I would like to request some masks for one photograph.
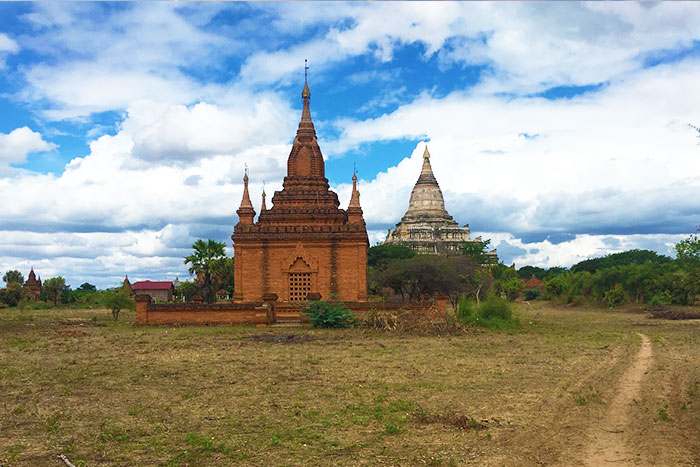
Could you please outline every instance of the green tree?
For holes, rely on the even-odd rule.
[[[487,249],[490,243],[490,239],[481,241],[475,240],[476,241],[463,242],[460,247],[460,252],[464,255],[470,256],[471,257],[480,264],[487,264],[491,261],[487,253]]]
[[[203,296],[207,302],[211,303],[215,301],[215,289],[214,278],[220,271],[216,269],[221,266],[215,261],[225,257],[225,244],[211,239],[205,241],[199,238],[192,246],[194,253],[184,258],[184,264],[190,264],[189,273],[196,274],[196,282],[200,287]]]
[[[112,310],[113,319],[116,321],[118,318],[119,314],[122,309],[135,309],[135,303],[133,299],[126,295],[118,291],[112,292],[103,299],[104,305]]]
[[[86,282],[76,289],[78,291],[95,291],[97,290],[95,286]]]
[[[675,246],[677,257],[677,261],[682,272],[679,276],[681,276],[681,283],[685,291],[685,297],[682,301],[686,304],[693,304],[697,295],[700,294],[700,235],[695,234],[686,239],[679,242]]]
[[[12,281],[8,283],[5,289],[0,290],[0,301],[9,307],[14,307],[18,305],[21,300],[23,295],[23,291],[22,287],[19,282]]]
[[[368,249],[367,260],[368,267],[378,268],[383,266],[392,261],[403,259],[413,258],[417,253],[413,250],[405,246],[396,244],[382,244],[373,246]]]
[[[520,278],[530,279],[533,275],[541,280],[543,280],[547,272],[547,270],[543,268],[539,267],[529,266],[525,266],[518,269],[518,274]]]
[[[175,293],[179,300],[187,302],[190,302],[194,296],[198,293],[198,287],[195,282],[190,280],[186,280],[181,282],[175,289]]]
[[[69,291],[69,286],[67,286],[63,277],[57,276],[44,281],[42,285],[42,290],[40,295],[40,299],[53,301],[54,305],[58,305],[59,301],[61,301],[65,292]]]
[[[9,270],[3,275],[2,280],[8,284],[13,283],[18,283],[23,286],[24,282],[24,278],[22,274],[17,270]]]

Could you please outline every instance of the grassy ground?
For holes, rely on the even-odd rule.
[[[75,465],[317,465],[524,465],[575,464],[592,424],[602,418],[617,381],[640,345],[639,331],[653,340],[655,365],[633,410],[635,422],[628,435],[645,462],[661,465],[700,465],[700,322],[652,320],[640,313],[557,307],[535,302],[517,306],[522,328],[505,332],[473,330],[449,337],[421,337],[352,330],[326,331],[294,328],[273,330],[239,327],[133,328],[133,315],[126,313],[116,324],[107,310],[53,310],[29,311],[0,310],[0,465],[61,466],[58,454],[65,454]]]

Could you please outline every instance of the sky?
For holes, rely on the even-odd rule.
[[[673,245],[695,231],[700,219],[700,137],[691,125],[700,126],[700,2],[472,3],[352,3],[20,2],[0,5],[0,272],[18,268],[26,277],[31,267],[44,279],[61,274],[73,288],[87,281],[101,288],[117,286],[127,273],[132,281],[189,278],[184,260],[196,238],[222,240],[232,256],[231,236],[241,198],[244,168],[249,167],[252,202],[259,212],[263,184],[268,195],[281,188],[289,152],[301,114],[304,62],[308,58],[312,116],[326,163],[326,175],[344,207],[349,201],[353,166],[357,169],[362,204],[371,244],[381,241],[407,210],[410,191],[417,180],[426,143],[448,210],[461,225],[469,224],[473,236],[490,239],[505,264],[566,267],[584,259],[635,248],[673,255]]]

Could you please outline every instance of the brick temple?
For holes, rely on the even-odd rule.
[[[42,282],[39,276],[38,280],[32,267],[29,274],[28,278],[24,284],[23,289],[26,296],[30,297],[34,301],[38,300],[40,294],[42,289]]]
[[[248,174],[244,174],[244,190],[242,200],[237,212],[239,219],[232,236],[235,261],[235,279],[233,301],[237,303],[259,301],[274,294],[281,303],[303,302],[309,297],[327,299],[333,296],[344,302],[364,302],[367,298],[367,251],[369,243],[354,174],[352,196],[347,210],[341,209],[337,194],[330,190],[325,173],[325,166],[310,113],[310,92],[306,80],[302,93],[303,107],[301,119],[287,163],[287,174],[283,182],[283,189],[274,193],[271,207],[267,209],[264,190],[260,214],[256,220],[248,189]]]

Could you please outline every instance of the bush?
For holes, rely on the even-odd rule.
[[[460,322],[464,322],[471,317],[475,316],[476,312],[476,307],[474,302],[465,295],[460,298],[457,306],[456,315],[457,318]]]
[[[671,298],[668,292],[665,291],[661,293],[653,295],[651,299],[649,300],[648,304],[653,307],[665,306],[671,303]]]
[[[625,301],[625,294],[623,289],[621,285],[617,284],[615,287],[605,292],[604,298],[608,305],[611,309],[621,304]]]
[[[314,327],[327,328],[342,328],[353,327],[356,323],[356,317],[351,311],[345,308],[342,302],[316,301],[311,301],[306,303],[302,315],[310,317],[310,321]]]
[[[496,318],[505,321],[510,321],[512,318],[512,309],[510,304],[507,299],[494,296],[490,296],[479,306],[479,313],[482,318],[487,319]]]
[[[524,291],[524,299],[529,301],[531,300],[535,300],[540,297],[541,294],[539,290],[535,289],[529,289]]]
[[[516,327],[519,323],[518,319],[513,314],[510,302],[506,299],[493,295],[491,295],[477,307],[473,302],[463,297],[458,304],[456,315],[460,323],[465,324],[473,324],[484,327],[504,329]]]

